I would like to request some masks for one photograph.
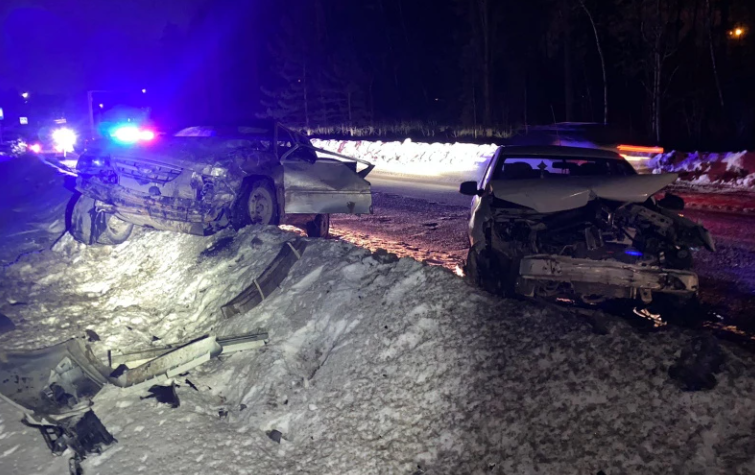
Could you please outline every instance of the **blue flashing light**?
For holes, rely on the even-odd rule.
[[[627,249],[623,252],[625,252],[625,254],[636,257],[642,257],[643,255],[643,253],[635,249]]]
[[[139,128],[135,125],[124,125],[115,127],[112,131],[110,135],[118,142],[125,144],[131,144],[137,142],[139,139]]]

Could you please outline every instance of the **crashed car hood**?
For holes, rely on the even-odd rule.
[[[245,142],[239,140],[208,138],[204,137],[196,139],[184,137],[179,138],[166,137],[157,139],[155,143],[151,143],[147,145],[135,145],[123,146],[111,145],[101,150],[100,154],[110,156],[113,161],[130,161],[161,165],[183,169],[187,169],[201,173],[208,165],[212,166],[230,162],[234,152],[243,146]]]
[[[619,177],[579,177],[492,181],[489,186],[494,198],[530,208],[540,213],[558,212],[583,207],[592,199],[599,198],[623,202],[641,203],[676,180],[678,174],[663,174],[659,175],[639,175]]]

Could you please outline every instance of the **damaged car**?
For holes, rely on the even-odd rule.
[[[705,228],[680,214],[684,206],[683,199],[667,193],[661,200],[654,196],[678,178],[675,174],[639,175],[623,157],[611,151],[555,146],[513,146],[499,148],[490,161],[480,182],[461,183],[460,192],[473,197],[469,234],[470,244],[465,273],[472,282],[491,292],[508,296],[516,295],[579,305],[598,306],[609,302],[632,301],[639,309],[662,303],[679,308],[695,300],[698,288],[698,277],[693,270],[693,249],[715,250],[713,239]]]
[[[103,141],[88,148],[79,158],[75,169],[62,170],[76,177],[75,188],[80,193],[70,211],[70,230],[75,239],[86,244],[118,244],[127,240],[135,225],[207,236],[230,226],[291,224],[304,228],[310,237],[325,237],[329,234],[330,213],[372,214],[372,198],[370,184],[365,178],[375,166],[367,162],[314,148],[307,137],[272,121],[258,121],[239,126],[190,127],[170,136],[156,136],[148,131],[130,130],[113,134],[117,140]]]

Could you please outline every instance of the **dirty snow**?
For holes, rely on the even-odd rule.
[[[667,370],[692,335],[675,329],[642,335],[621,321],[610,321],[608,335],[595,335],[584,321],[570,315],[480,294],[444,268],[424,265],[412,259],[387,260],[346,242],[313,239],[280,288],[253,311],[224,320],[218,308],[248,284],[294,235],[280,230],[249,228],[237,234],[229,232],[207,238],[141,229],[128,243],[110,248],[86,248],[65,236],[49,251],[27,255],[0,270],[0,311],[14,320],[18,330],[0,336],[1,348],[36,348],[83,335],[86,328],[95,330],[103,340],[93,344],[97,355],[114,348],[141,348],[183,341],[210,331],[222,337],[264,328],[271,334],[266,347],[213,360],[176,381],[181,404],[177,410],[140,397],[142,393],[108,387],[95,398],[95,411],[119,442],[105,453],[84,461],[85,473],[104,475],[130,473],[313,473],[545,473],[754,473],[755,415],[753,357],[727,346],[728,362],[715,390],[685,394],[668,380]],[[0,454],[3,474],[62,473],[65,461],[50,455],[40,436],[18,422],[19,417],[6,403],[0,403]],[[279,445],[265,434],[273,429],[283,434]]]

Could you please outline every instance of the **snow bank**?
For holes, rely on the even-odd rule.
[[[720,153],[711,153],[693,152],[689,153],[671,152],[657,156],[651,163],[652,173],[673,172],[680,173],[680,180],[694,186],[715,186],[721,188],[746,189],[751,190],[755,189],[755,153],[743,151],[742,152]]]
[[[267,347],[214,360],[178,380],[181,406],[175,410],[127,391],[107,387],[97,398],[94,409],[119,442],[102,455],[84,461],[85,473],[213,473],[236,474],[271,473],[544,473],[753,473],[754,378],[752,357],[728,349],[729,360],[713,391],[684,393],[668,380],[667,370],[691,335],[674,330],[641,335],[620,321],[608,322],[609,334],[596,336],[585,322],[572,316],[481,294],[447,271],[408,259],[393,260],[341,241],[313,240],[278,291],[249,313],[224,320],[218,307],[251,282],[293,235],[279,230],[247,228],[237,235],[230,233],[207,238],[141,229],[130,242],[113,248],[86,248],[65,237],[50,251],[26,256],[0,271],[0,311],[13,319],[19,329],[0,337],[1,348],[29,348],[47,345],[94,330],[102,339],[93,345],[100,356],[109,348],[140,348],[179,342],[210,331],[222,336],[265,328],[271,334]],[[65,462],[51,456],[36,433],[22,426],[8,406],[0,402],[0,457],[4,475],[62,472]],[[284,434],[279,445],[264,435],[273,428]],[[184,380],[189,379],[199,390],[192,390]]]
[[[312,139],[313,144],[319,148],[370,161],[376,165],[375,172],[385,174],[432,177],[440,181],[447,181],[457,183],[466,179],[477,179],[481,171],[497,148],[494,144],[482,145],[459,143],[450,144],[438,143],[417,143],[408,139],[402,142],[328,140]]]
[[[432,143],[416,143],[409,140],[397,142],[331,140],[313,139],[313,144],[323,149],[370,161],[376,164],[375,174],[418,176],[434,178],[438,181],[456,183],[460,181],[479,179],[484,166],[498,147],[493,144],[483,145],[456,143],[452,144]],[[690,185],[704,187],[713,185],[722,188],[755,190],[755,153],[749,152],[716,153],[698,152],[687,153],[672,151],[634,164],[643,173],[648,172],[653,174],[672,172],[680,173],[680,179]],[[585,146],[590,144],[570,144]]]

